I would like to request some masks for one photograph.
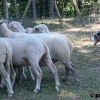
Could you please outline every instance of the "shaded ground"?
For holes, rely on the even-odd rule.
[[[54,31],[58,31],[61,32],[70,38],[73,43],[74,51],[73,50],[72,60],[73,64],[77,67],[75,67],[79,77],[81,81],[80,86],[76,86],[72,83],[74,83],[74,79],[71,73],[68,81],[64,83],[62,80],[62,76],[64,75],[65,71],[64,67],[61,63],[57,63],[56,66],[58,66],[59,77],[60,79],[61,84],[60,91],[59,90],[58,94],[54,88],[54,78],[51,72],[46,67],[42,68],[43,72],[43,77],[41,85],[41,89],[38,94],[34,94],[33,91],[33,90],[35,86],[35,81],[31,81],[30,79],[25,80],[19,85],[15,84],[14,88],[14,92],[15,92],[12,98],[7,98],[7,93],[5,93],[5,89],[0,89],[0,100],[95,100],[95,94],[100,94],[100,60],[100,44],[99,44],[96,46],[94,46],[92,40],[91,42],[89,38],[93,35],[93,33],[96,31],[100,29],[100,25],[98,24],[92,24],[94,23],[88,24],[86,22],[86,26],[82,28],[77,19],[64,19],[65,29],[60,29],[60,27],[58,21],[46,21],[45,24],[49,27],[52,32]],[[92,99],[90,96],[91,93],[94,93],[94,95]],[[29,27],[27,26],[25,24],[25,27]],[[39,23],[41,22],[38,22],[35,24]],[[43,22],[40,23],[44,23],[44,20]],[[30,25],[31,26],[34,24]],[[27,74],[29,77],[28,73]],[[29,25],[28,23],[27,25]]]

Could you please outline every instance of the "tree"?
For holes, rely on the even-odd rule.
[[[50,7],[49,5],[50,9],[50,18],[54,19],[54,0],[49,0]]]
[[[54,0],[55,8],[60,22],[61,27],[64,28],[63,22],[60,15],[57,5],[55,0]]]
[[[32,0],[29,0],[26,6],[24,13],[23,13],[21,21],[23,20],[28,10]]]
[[[8,20],[9,20],[9,18],[8,7],[7,0],[4,0],[4,5],[5,15],[5,19]]]
[[[12,0],[14,1],[15,11],[16,18],[18,21],[19,17],[19,11],[16,0]]]
[[[32,0],[33,12],[33,17],[35,21],[37,19],[37,15],[36,4],[36,0]]]
[[[75,7],[77,14],[81,22],[82,26],[84,26],[83,19],[82,19],[80,11],[77,5],[77,4],[76,0],[73,0],[73,3]]]

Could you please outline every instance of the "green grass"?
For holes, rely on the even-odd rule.
[[[88,24],[87,23],[87,27],[81,27],[81,25],[79,24],[75,24],[76,22],[76,20],[71,19],[66,19],[64,23],[65,27],[65,29],[60,29],[60,24],[59,26],[58,20],[52,21],[48,20],[44,21],[38,21],[30,25],[31,24],[27,24],[27,25],[31,26],[36,24],[39,23],[44,23],[49,27],[51,31],[60,31],[70,38],[73,43],[73,45],[74,49],[72,57],[72,61],[75,66],[75,68],[80,79],[80,81],[81,81],[79,86],[76,86],[72,83],[74,83],[74,79],[71,72],[70,75],[70,76],[68,81],[64,83],[62,80],[62,76],[64,75],[65,71],[64,67],[60,62],[56,63],[56,66],[58,66],[58,71],[61,85],[60,90],[59,92],[56,92],[55,88],[55,84],[53,75],[49,69],[45,67],[43,69],[42,67],[43,75],[41,85],[41,90],[36,94],[33,93],[33,91],[35,87],[35,81],[31,81],[29,78],[29,76],[27,72],[28,79],[23,81],[20,85],[16,84],[14,86],[14,95],[10,98],[7,97],[6,88],[2,89],[0,89],[0,100],[95,100],[95,98],[91,98],[90,95],[92,93],[96,94],[96,93],[100,94],[100,44],[99,44],[96,46],[93,45],[93,41],[92,43],[89,39],[92,35],[94,31],[97,31],[94,29],[93,22],[92,24]],[[26,24],[24,26],[27,27]],[[88,25],[89,25],[89,29],[88,26]],[[100,98],[98,99],[99,100]]]

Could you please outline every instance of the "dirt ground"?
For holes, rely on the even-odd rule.
[[[96,96],[100,94],[100,43],[99,43],[95,46],[92,44],[95,42],[91,41],[90,42],[90,38],[95,32],[100,30],[100,24],[91,23],[87,23],[85,20],[85,27],[82,27],[80,23],[79,25],[79,21],[71,19],[65,19],[64,22],[65,27],[64,29],[60,29],[60,26],[58,21],[48,21],[44,22],[43,20],[43,23],[47,24],[47,25],[51,31],[52,32],[56,32],[58,31],[62,33],[68,37],[72,42],[74,47],[73,54],[71,59],[73,63],[75,66],[76,71],[80,79],[80,85],[75,87],[74,80],[72,73],[70,73],[70,76],[68,81],[67,82],[63,82],[62,80],[62,76],[63,76],[65,72],[64,65],[59,62],[55,64],[57,65],[59,76],[61,84],[60,90],[58,93],[54,88],[54,78],[52,74],[48,68],[44,67],[42,68],[43,74],[43,76],[41,84],[41,89],[38,94],[34,94],[33,92],[35,85],[35,81],[33,81],[29,79],[29,75],[26,69],[26,73],[28,77],[28,78],[18,85],[19,84],[15,84],[14,87],[14,93],[13,97],[9,98],[7,97],[6,88],[2,89],[0,89],[0,100],[95,100],[96,98],[100,99],[100,97],[98,97]],[[38,21],[37,23],[39,23]],[[26,25],[25,27],[27,27]],[[42,21],[41,22],[42,24]]]

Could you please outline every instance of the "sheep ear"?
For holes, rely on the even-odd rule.
[[[5,23],[8,21],[6,20],[0,20],[0,24]]]
[[[0,20],[0,24],[4,23],[4,20]]]

